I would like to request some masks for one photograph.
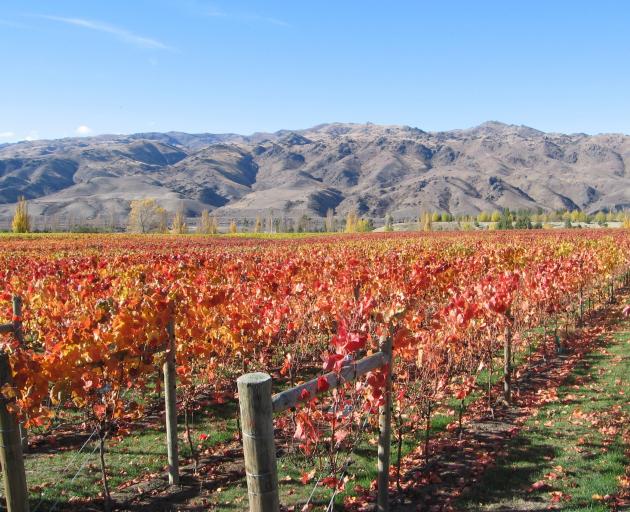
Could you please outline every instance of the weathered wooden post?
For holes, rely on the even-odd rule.
[[[510,403],[511,399],[511,384],[512,362],[511,363],[512,355],[512,333],[511,326],[508,325],[505,330],[504,337],[504,374],[503,391],[505,403]]]
[[[173,318],[171,317],[167,326],[168,342],[165,361],[163,367],[164,380],[165,410],[168,462],[168,472],[169,484],[174,485],[179,485],[178,435],[177,424],[176,370],[176,349]]]
[[[250,512],[279,512],[279,496],[276,457],[274,438],[272,394],[272,379],[267,373],[249,373],[238,378],[237,383],[239,397],[241,424],[246,476],[250,508]]]
[[[22,316],[22,300],[20,296],[14,295],[12,299],[13,323],[14,334],[20,344],[23,344],[22,324],[21,320]],[[28,431],[20,422],[19,427],[19,431],[21,442],[21,446],[24,453],[28,448]]]
[[[0,395],[0,462],[2,468],[7,508],[8,512],[29,512],[28,496],[22,449],[18,423],[14,415],[8,411],[7,406],[9,400]],[[6,384],[12,385],[12,379],[8,357],[5,351],[0,351],[0,387]]]
[[[391,443],[392,372],[392,365],[393,361],[392,352],[392,340],[389,336],[381,342],[381,350],[387,361],[387,370],[385,382],[384,399],[384,403],[379,409],[379,424],[377,480],[378,489],[377,500],[377,512],[387,512],[389,509],[389,494],[388,496]]]

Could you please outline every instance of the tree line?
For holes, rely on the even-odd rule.
[[[184,234],[192,232],[209,235],[224,233],[305,233],[309,232],[350,233],[372,232],[376,227],[375,221],[387,232],[394,231],[396,225],[402,225],[403,229],[427,231],[439,230],[520,229],[536,229],[556,227],[559,222],[564,228],[578,227],[584,224],[606,226],[611,222],[618,222],[625,228],[630,228],[630,211],[586,213],[580,210],[560,210],[551,212],[520,210],[512,211],[508,208],[471,214],[454,215],[449,212],[424,211],[416,218],[394,218],[393,213],[387,213],[384,219],[375,219],[360,215],[355,207],[343,216],[338,216],[332,208],[328,209],[325,217],[312,217],[305,213],[299,217],[277,216],[272,209],[265,215],[259,215],[252,219],[247,218],[231,219],[225,225],[225,219],[220,220],[206,209],[191,223],[184,210],[183,206],[173,213],[168,211],[152,198],[130,201],[130,211],[125,225],[121,225],[113,214],[103,224],[78,222],[71,217],[65,218],[65,227],[58,219],[47,226],[45,217],[42,227],[34,228],[33,219],[29,213],[27,200],[22,197],[18,202],[11,224],[11,230],[16,233],[24,233],[36,231],[69,231],[73,232],[126,231],[134,233],[163,233]]]

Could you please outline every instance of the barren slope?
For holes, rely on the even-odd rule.
[[[625,170],[630,154],[630,135],[549,134],[527,127],[488,122],[471,129],[429,133],[412,127],[333,123],[299,131],[283,131],[272,134],[237,135],[189,134],[174,132],[28,142],[0,146],[0,218],[9,216],[20,194],[30,199],[33,214],[69,214],[85,218],[112,214],[125,215],[131,198],[155,197],[172,211],[183,205],[191,216],[207,208],[225,217],[250,217],[272,210],[283,216],[324,215],[329,207],[341,213],[356,207],[362,215],[383,216],[387,211],[399,216],[415,216],[421,210],[473,213],[502,207],[536,209],[580,208],[589,212],[630,207],[630,178]]]

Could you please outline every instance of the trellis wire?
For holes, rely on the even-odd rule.
[[[62,471],[63,474],[70,469],[81,455],[81,453],[97,432],[98,429],[95,428],[93,432],[83,444],[77,453],[74,455],[70,461]],[[93,452],[85,458],[79,469],[75,474],[71,480],[71,484],[75,481],[78,475],[85,465],[85,464],[92,454],[93,455],[98,447],[97,445]],[[36,512],[42,504],[45,498],[42,498],[32,512]],[[58,498],[50,512],[52,512],[58,504],[61,498]]]

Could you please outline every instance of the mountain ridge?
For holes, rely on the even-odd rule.
[[[548,133],[527,126],[488,121],[472,128],[432,132],[409,126],[350,123],[328,123],[301,130],[282,130],[249,134],[192,134],[174,131],[30,141],[0,145],[0,217],[9,217],[19,196],[29,199],[31,212],[37,216],[71,216],[84,219],[113,215],[126,216],[130,200],[152,196],[172,212],[183,207],[189,215],[197,215],[206,207],[218,216],[235,218],[252,217],[273,210],[280,215],[295,217],[303,214],[323,216],[330,207],[341,213],[354,209],[367,216],[383,216],[389,212],[399,216],[415,216],[422,210],[469,213],[506,207],[535,210],[582,209],[589,212],[630,208],[630,177],[626,171],[630,156],[630,136],[614,133],[597,135]]]

